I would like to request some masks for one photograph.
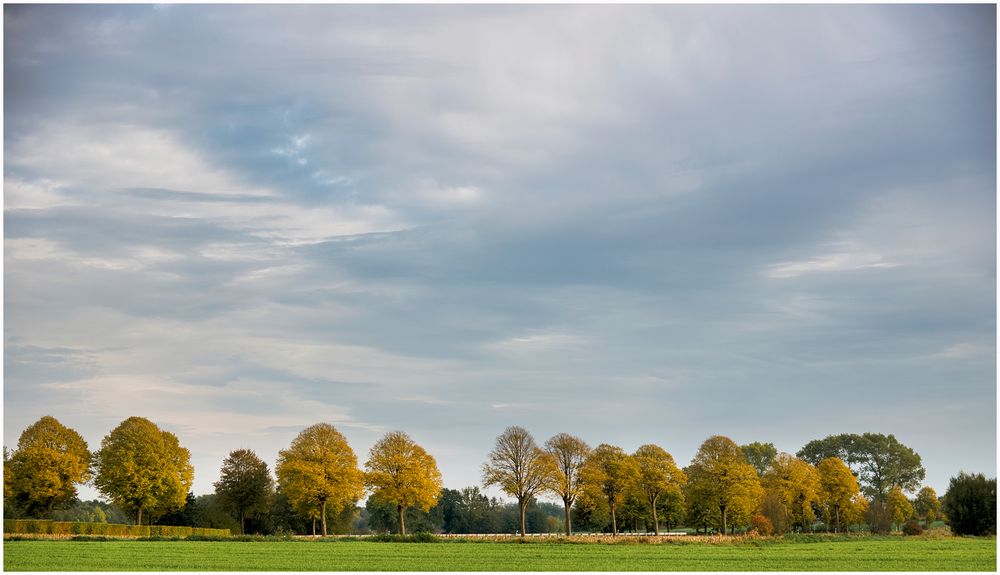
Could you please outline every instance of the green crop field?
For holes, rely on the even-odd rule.
[[[933,571],[996,571],[996,542],[995,538],[848,538],[809,542],[750,542],[727,544],[696,543],[664,544],[598,544],[487,542],[395,543],[364,541],[277,541],[255,542],[180,541],[4,541],[4,569],[12,571],[144,571],[198,570],[203,571],[357,571],[614,571],[637,570],[661,571],[682,570],[709,571]]]

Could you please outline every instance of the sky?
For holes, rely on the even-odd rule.
[[[889,432],[922,455],[927,483],[942,494],[959,470],[996,475],[996,6],[466,6],[4,5],[4,445],[15,446],[20,431],[47,413],[80,432],[93,450],[122,419],[142,415],[175,434],[192,455],[195,494],[211,493],[223,459],[232,449],[251,448],[270,464],[304,427],[326,421],[344,433],[363,463],[372,444],[387,431],[404,430],[436,457],[447,488],[474,486],[496,436],[511,424],[526,427],[540,444],[560,431],[631,450],[658,443],[685,466],[708,436],[768,442],[791,454],[811,440],[838,433]]]

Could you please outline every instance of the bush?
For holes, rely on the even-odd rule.
[[[756,514],[751,519],[751,529],[761,536],[770,536],[773,531],[773,527],[769,518],[760,514]]]
[[[903,524],[902,531],[904,535],[912,536],[915,535],[921,535],[924,531],[922,527],[918,521],[912,519]]]
[[[944,507],[952,532],[958,535],[983,535],[996,533],[996,479],[987,480],[983,474],[972,475],[962,472],[956,477],[951,478],[948,491],[945,496]]]
[[[427,532],[419,532],[409,535],[387,534],[376,535],[369,538],[370,541],[381,542],[396,542],[419,543],[433,543],[440,540],[432,534]]]
[[[116,537],[183,537],[195,534],[228,537],[230,533],[228,529],[215,529],[169,526],[128,525],[120,524],[80,522],[69,522],[42,520],[8,520],[4,519],[4,533],[19,534],[44,534],[81,536],[90,535]]]

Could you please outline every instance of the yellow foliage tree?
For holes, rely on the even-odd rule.
[[[186,496],[192,485],[194,473],[190,460],[190,452],[182,447],[174,434],[161,430],[149,420],[141,417],[130,417],[121,423],[102,440],[102,446],[95,456],[96,476],[94,482],[99,491],[110,499],[123,510],[135,512],[137,524],[141,524],[145,512],[150,521],[163,514],[182,508],[186,502]]]
[[[786,453],[780,453],[774,458],[761,480],[761,484],[766,493],[773,493],[783,506],[786,514],[793,525],[797,525],[804,530],[810,527],[815,520],[813,504],[818,503],[821,486],[819,476],[814,467],[801,459]]]
[[[842,513],[853,505],[854,500],[860,493],[860,487],[856,478],[845,463],[837,457],[830,457],[821,461],[816,468],[819,475],[820,483],[819,503],[824,515],[824,521],[828,524],[833,523],[836,533],[842,529]]]
[[[917,494],[914,507],[917,514],[925,521],[928,526],[937,519],[940,514],[941,503],[933,487],[925,486]]]
[[[897,527],[914,515],[914,511],[912,506],[901,487],[897,485],[890,490],[886,500],[892,514],[892,521]]]
[[[709,509],[718,511],[709,515],[717,518],[722,533],[726,533],[730,524],[749,524],[752,513],[760,503],[763,493],[756,470],[746,462],[743,452],[735,442],[725,436],[712,436],[702,444],[686,471],[688,481],[689,507],[703,516]]]
[[[275,469],[281,491],[286,495],[293,506],[300,510],[315,510],[321,516],[323,537],[327,535],[327,507],[338,511],[356,503],[364,494],[363,473],[358,469],[357,458],[344,436],[331,424],[321,423],[305,429],[294,439],[288,449],[279,451],[277,463]],[[308,513],[312,518],[316,513]]]
[[[629,490],[633,488],[639,476],[639,469],[636,461],[619,447],[606,444],[601,444],[590,453],[581,470],[581,477],[584,490],[591,492],[594,498],[603,496],[608,503],[612,524],[612,535],[617,536],[616,509],[619,503],[623,501]]]
[[[650,506],[654,528],[654,534],[659,535],[659,520],[657,512],[657,505],[661,496],[668,494],[676,494],[683,498],[683,488],[687,481],[687,477],[677,466],[672,456],[662,448],[654,444],[647,444],[638,448],[633,457],[638,467],[637,485],[641,490]]]
[[[545,445],[545,449],[555,461],[555,472],[548,490],[560,497],[564,504],[565,520],[564,526],[566,535],[572,535],[571,520],[571,509],[575,501],[582,491],[580,476],[580,470],[590,452],[589,446],[580,438],[564,433],[560,433],[548,440]]]
[[[442,491],[442,478],[434,458],[404,432],[395,431],[389,433],[375,444],[371,450],[366,464],[365,483],[377,498],[396,505],[398,516],[399,534],[405,534],[404,513],[408,507],[417,506],[426,511],[435,505]]]
[[[525,510],[530,498],[552,484],[556,471],[556,463],[551,455],[540,449],[529,432],[517,425],[508,428],[497,438],[495,447],[490,453],[488,462],[483,465],[483,481],[485,486],[497,486],[505,493],[517,499],[519,508],[521,536],[526,536]]]
[[[24,430],[19,439],[17,448],[5,463],[5,493],[24,506],[30,512],[50,513],[55,505],[72,500],[76,495],[76,485],[84,483],[91,478],[90,460],[91,456],[86,443],[76,431],[63,425],[53,417],[46,415]]]

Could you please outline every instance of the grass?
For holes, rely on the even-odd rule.
[[[391,543],[357,540],[330,542],[295,541],[124,541],[13,540],[4,542],[4,569],[8,571],[400,571],[879,571],[996,571],[996,538],[846,537],[796,541],[761,540],[726,544],[708,544],[696,542],[653,544],[582,544],[494,542]]]

